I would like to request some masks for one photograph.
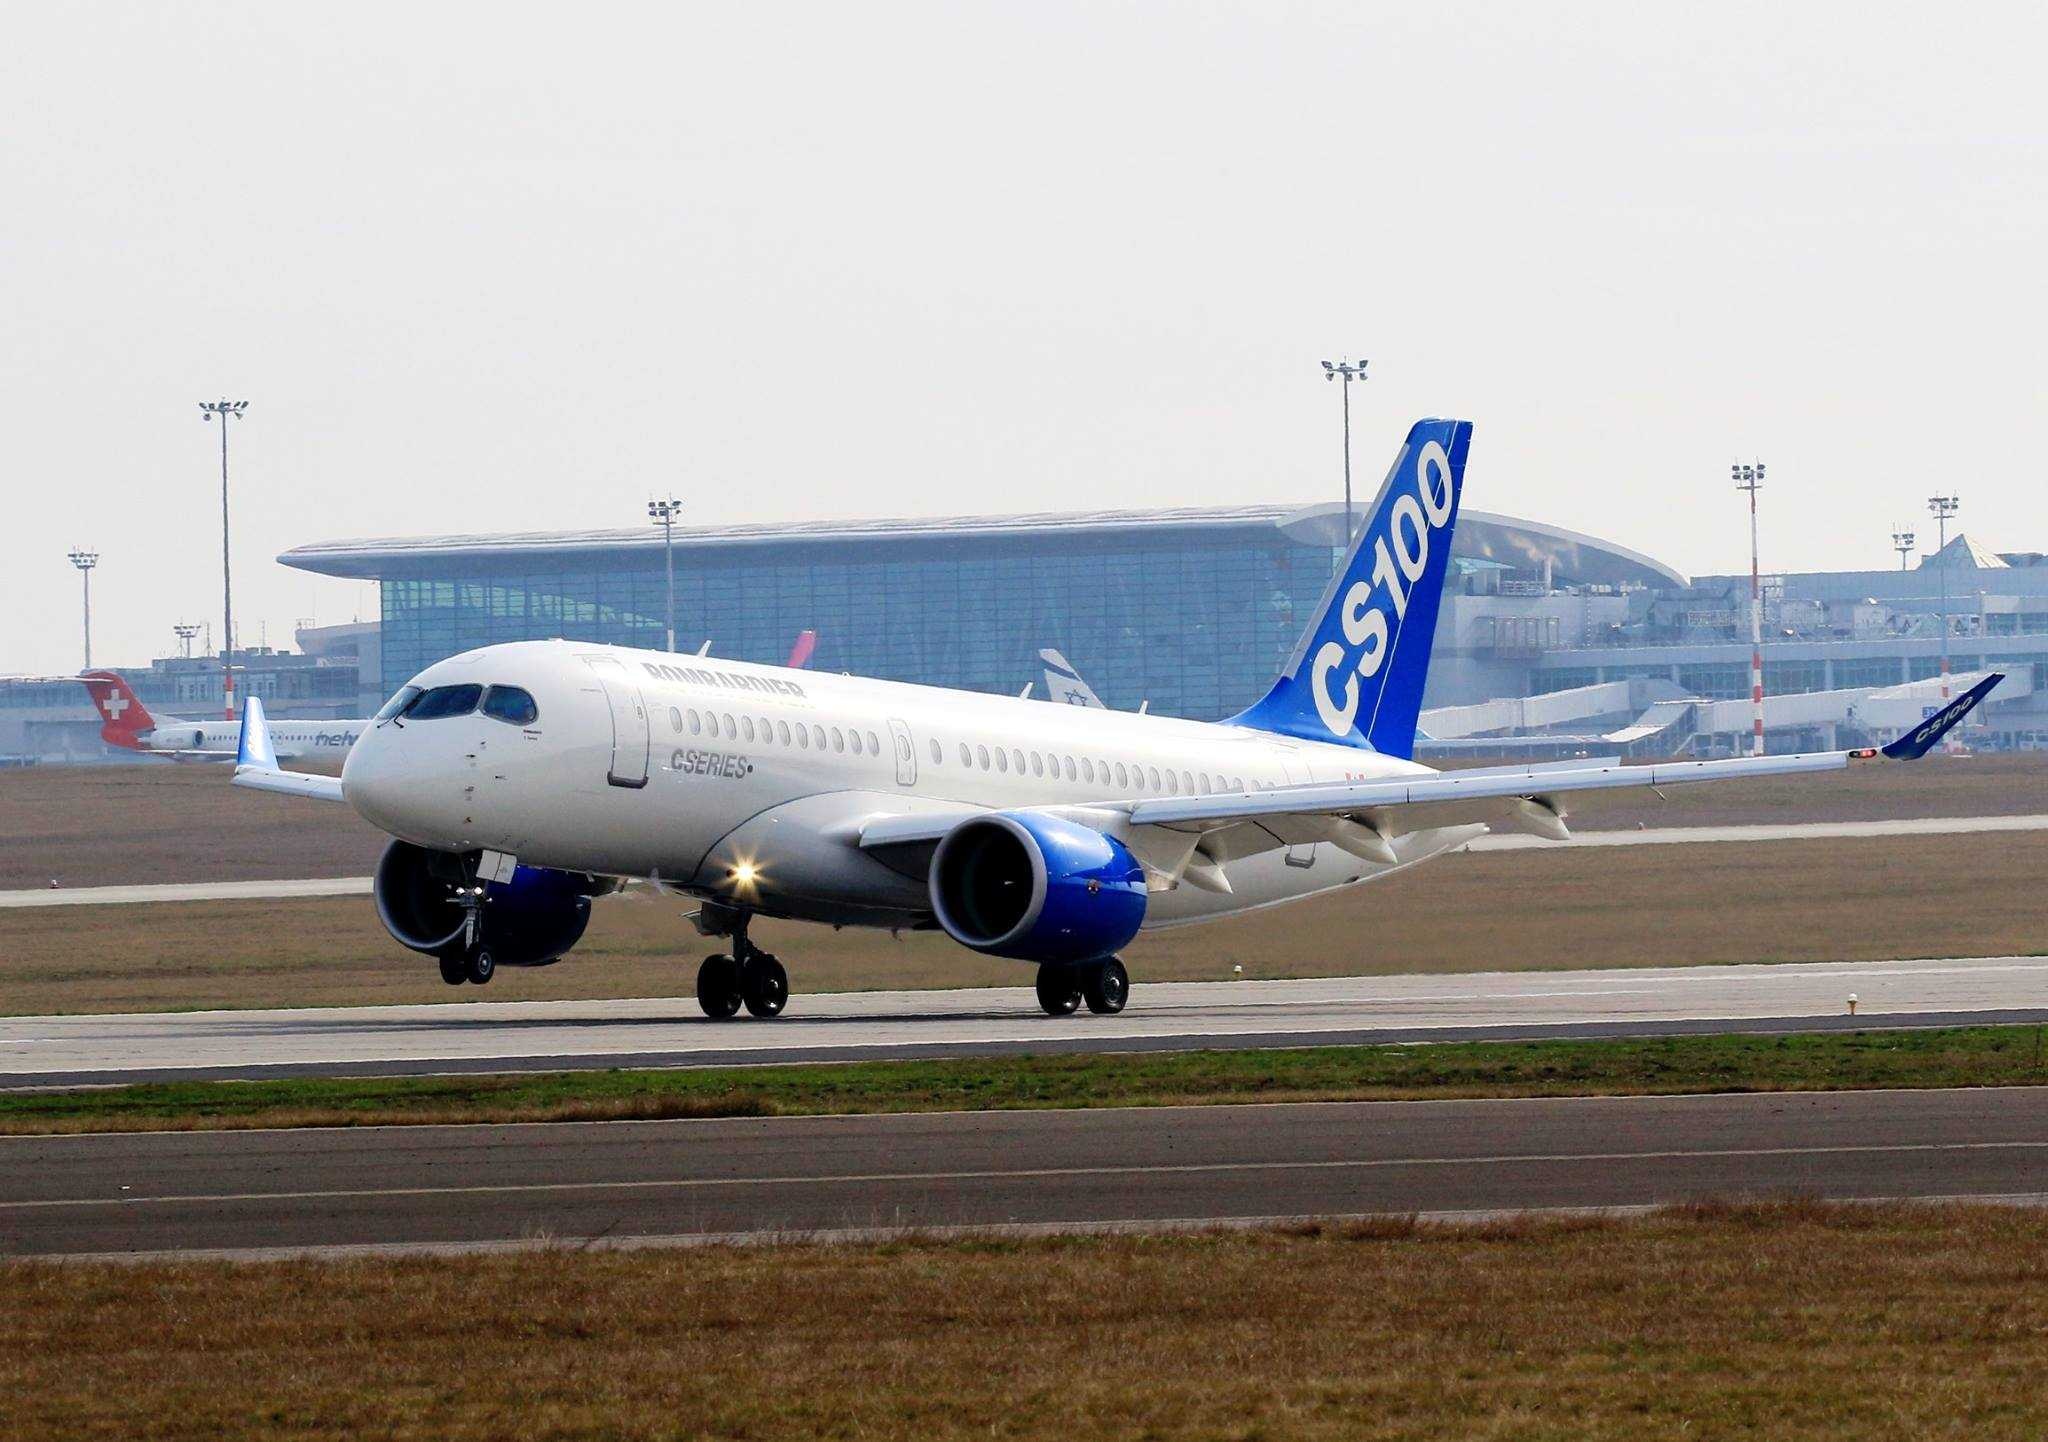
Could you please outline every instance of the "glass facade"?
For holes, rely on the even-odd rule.
[[[929,535],[881,540],[825,539],[729,547],[677,546],[674,610],[678,650],[693,651],[708,638],[715,656],[780,665],[805,628],[819,634],[811,668],[1013,695],[1029,680],[1043,697],[1041,647],[1059,648],[1111,707],[1211,719],[1245,708],[1264,694],[1329,580],[1336,556],[1328,546],[1296,543],[1269,522],[1234,525],[1123,527],[990,537]],[[382,681],[387,693],[436,660],[483,644],[550,637],[657,648],[664,643],[666,600],[660,550],[637,546],[465,558],[443,566],[396,551],[382,569]]]

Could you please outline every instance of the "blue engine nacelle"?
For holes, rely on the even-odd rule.
[[[481,904],[477,939],[501,966],[537,966],[559,959],[579,941],[588,924],[591,896],[605,889],[605,884],[579,874],[520,865],[508,882],[487,882]],[[437,955],[459,953],[464,941],[465,909],[457,898],[457,888],[470,884],[465,858],[394,840],[381,857],[374,880],[374,898],[379,918],[393,938],[412,950]]]
[[[1029,812],[998,812],[961,821],[939,843],[929,871],[930,898],[939,921],[951,938],[977,951],[1013,959],[1059,964],[1096,961],[1111,956],[1135,936],[1144,919],[1148,897],[1142,868],[1122,842],[1080,824]]]

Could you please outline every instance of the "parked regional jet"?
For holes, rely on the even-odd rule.
[[[239,721],[201,721],[153,716],[125,680],[113,671],[92,671],[74,678],[83,683],[102,719],[101,737],[109,745],[186,760],[228,761],[236,756],[240,737]],[[370,725],[368,720],[271,722],[272,745],[280,758],[343,757]]]
[[[592,899],[637,878],[698,899],[697,930],[731,942],[698,968],[697,999],[711,1017],[779,1014],[789,997],[786,969],[748,939],[754,916],[871,927],[940,929],[970,949],[1037,965],[1037,999],[1053,1015],[1122,1010],[1129,980],[1116,955],[1140,930],[1202,921],[1378,878],[1454,849],[1494,826],[1564,839],[1567,802],[1582,791],[1837,770],[1922,756],[1998,682],[1994,675],[1884,749],[1632,767],[1604,764],[1440,775],[1409,759],[1472,431],[1468,422],[1427,420],[1415,425],[1315,615],[1267,696],[1237,717],[1209,723],[564,641],[488,645],[427,667],[382,709],[337,779],[280,772],[258,700],[247,703],[237,785],[344,801],[393,837],[374,878],[378,916],[401,944],[438,958],[447,982],[487,982],[499,965],[546,965],[567,953],[584,932]]]

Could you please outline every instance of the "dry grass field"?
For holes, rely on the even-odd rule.
[[[223,766],[167,764],[156,766],[27,769],[0,773],[0,889],[46,886],[53,879],[66,886],[356,875],[368,874],[383,844],[380,835],[344,807],[230,789]],[[1670,789],[1663,801],[1652,794],[1582,798],[1576,822],[1587,829],[1958,815],[2048,813],[2048,755],[2021,754],[1964,758],[1934,758],[1916,765],[1860,768],[1845,775]]]
[[[1532,851],[1450,856],[1380,882],[1267,912],[1143,937],[1124,953],[1135,980],[1226,979],[1239,963],[1250,978],[1387,973],[2033,953],[2048,947],[2040,878],[2048,874],[2048,832],[1842,841]],[[585,942],[553,968],[502,971],[489,988],[445,988],[429,960],[402,950],[381,931],[367,898],[0,910],[0,1013],[691,995],[697,962],[711,949],[681,917],[682,904],[637,893],[601,900]],[[977,956],[932,933],[902,936],[763,922],[755,936],[785,959],[797,991],[1028,983],[1029,967]]]
[[[67,887],[149,883],[365,875],[371,870],[386,840],[348,808],[231,788],[224,764],[165,764],[66,768],[36,767],[0,772],[0,889],[44,887],[54,880]]]
[[[2038,1439],[2048,1430],[2048,1213],[1993,1209],[1791,1205],[1681,1209],[1634,1221],[1526,1220],[1457,1228],[1394,1222],[1236,1234],[613,1253],[554,1250],[498,1257],[258,1264],[13,1264],[0,1267],[0,1436],[47,1439],[864,1437],[1421,1439],[1902,1438]]]

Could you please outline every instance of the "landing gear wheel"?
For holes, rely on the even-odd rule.
[[[767,1018],[780,1014],[786,1006],[789,994],[788,978],[785,969],[773,955],[758,951],[748,958],[741,973],[741,991],[746,1008],[754,1017]]]
[[[465,967],[467,980],[478,985],[487,984],[495,974],[496,962],[492,954],[486,948],[478,948],[468,956]]]
[[[1072,970],[1066,967],[1047,964],[1039,968],[1035,984],[1038,1001],[1044,1011],[1050,1016],[1064,1016],[1074,1014],[1084,997]]]
[[[1129,996],[1129,981],[1125,969],[1118,960],[1112,958],[1089,970],[1082,993],[1090,1012],[1100,1015],[1112,1015],[1123,1011]]]
[[[700,967],[697,980],[697,997],[704,1014],[714,1019],[728,1019],[736,1014],[742,1002],[740,967],[730,956],[718,954],[707,958]]]
[[[441,979],[450,986],[457,986],[467,983],[469,979],[466,959],[459,953],[445,953],[438,956],[438,960]]]

